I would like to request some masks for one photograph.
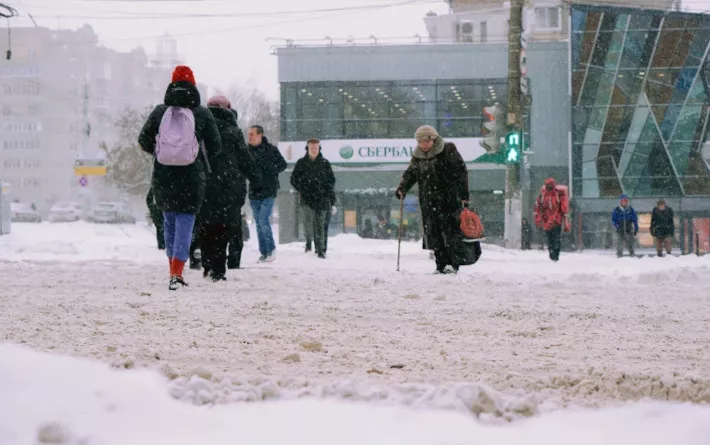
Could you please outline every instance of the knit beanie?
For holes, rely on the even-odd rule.
[[[188,66],[180,65],[174,69],[172,76],[172,83],[181,81],[190,83],[193,85],[197,85],[192,70]]]
[[[207,105],[209,107],[216,107],[226,109],[231,109],[231,104],[229,100],[225,96],[221,95],[217,95],[212,97],[208,100]]]
[[[439,136],[435,128],[429,125],[425,125],[418,128],[415,133],[415,139],[419,142],[430,140],[436,140]]]

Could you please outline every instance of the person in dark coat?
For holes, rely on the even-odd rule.
[[[663,257],[663,248],[665,247],[667,254],[671,255],[672,246],[671,242],[674,236],[675,228],[673,208],[666,206],[665,200],[662,199],[657,202],[657,206],[653,209],[652,214],[650,228],[651,233],[654,238],[658,256]]]
[[[249,197],[253,215],[256,225],[260,255],[259,262],[272,262],[275,258],[275,243],[270,219],[280,185],[279,180],[279,174],[287,169],[287,163],[277,148],[269,142],[265,136],[263,127],[257,125],[250,127],[248,136],[249,152],[253,157],[259,170],[261,181],[257,184],[249,184]]]
[[[230,230],[241,221],[241,208],[244,204],[246,184],[245,176],[253,183],[258,181],[258,174],[255,164],[248,154],[243,138],[239,131],[236,118],[232,112],[229,100],[223,96],[213,96],[207,103],[209,110],[215,118],[220,134],[222,145],[222,151],[211,160],[212,171],[208,178],[204,201],[200,211],[200,243],[204,276],[210,276],[213,281],[226,281],[227,244],[229,240]],[[241,238],[241,227],[238,232]]]
[[[457,213],[469,201],[468,170],[454,143],[446,142],[432,126],[423,126],[417,129],[415,136],[418,145],[396,191],[396,195],[400,200],[404,199],[407,192],[417,183],[419,191],[419,200],[424,232],[423,244],[424,250],[434,250],[436,265],[436,273],[448,273],[457,271],[459,266],[455,249],[459,234]]]
[[[163,213],[166,250],[170,266],[170,282],[169,289],[174,290],[186,285],[183,276],[184,266],[189,257],[189,252],[195,219],[200,210],[204,196],[207,181],[208,159],[217,155],[221,149],[221,140],[215,119],[206,107],[200,106],[200,95],[191,69],[186,66],[177,66],[173,73],[172,81],[167,88],[163,104],[156,106],[149,116],[140,133],[138,141],[143,150],[154,156],[162,118],[169,106],[185,107],[191,110],[194,116],[195,126],[195,135],[204,148],[192,164],[185,166],[164,166],[155,159],[151,183],[156,205]]]
[[[246,178],[250,178],[250,182],[258,182],[260,179],[259,171],[253,158],[246,147],[242,130],[237,126],[236,134],[236,138],[242,142],[242,148],[238,152],[237,165],[241,173],[236,184],[237,186],[234,190],[235,200],[239,210],[240,216],[229,223],[228,228],[229,235],[228,242],[227,269],[239,269],[241,266],[241,259],[244,243],[249,240],[249,229],[244,214],[241,214],[241,210],[245,203],[247,191],[247,187]],[[233,108],[229,108],[237,121],[238,119],[238,112]]]
[[[638,220],[636,212],[629,202],[629,197],[623,193],[620,197],[620,204],[616,207],[612,213],[612,224],[617,233],[617,257],[622,258],[625,245],[629,251],[630,256],[635,256],[634,250],[635,238],[638,232]]]
[[[146,202],[149,212],[149,217],[154,225],[156,229],[156,235],[158,247],[159,250],[165,250],[165,243],[163,227],[163,214],[156,205],[152,188],[150,188],[146,197]]]
[[[530,250],[531,248],[532,233],[532,229],[527,219],[523,217],[522,222],[522,240],[521,244],[522,250]]]
[[[306,252],[311,251],[311,241],[315,244],[315,252],[319,258],[325,258],[325,236],[326,214],[330,212],[335,181],[335,177],[329,161],[323,157],[319,140],[311,139],[307,143],[305,156],[297,161],[292,173],[290,181],[295,190],[299,192],[301,204],[304,216],[304,227],[306,234]]]

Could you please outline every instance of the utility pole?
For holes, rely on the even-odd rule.
[[[523,8],[524,0],[511,0],[509,26],[508,73],[507,123],[511,132],[521,132],[523,117],[521,95],[521,53],[522,45],[521,41],[523,28]],[[522,194],[520,180],[520,163],[513,163],[506,166],[505,220],[504,236],[506,248],[521,249],[522,214]]]

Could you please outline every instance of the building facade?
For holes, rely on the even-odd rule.
[[[573,6],[571,13],[571,37],[572,166],[573,188],[577,207],[587,214],[583,219],[583,231],[593,233],[608,225],[608,213],[622,193],[632,196],[635,208],[646,221],[658,198],[663,198],[680,214],[678,240],[686,229],[694,233],[708,223],[698,217],[710,216],[710,166],[707,155],[706,144],[710,107],[710,67],[707,60],[710,47],[710,15],[603,7]],[[648,239],[648,225],[643,223],[641,232]]]
[[[28,203],[32,202],[44,213],[55,202],[65,200],[84,200],[87,191],[112,191],[104,186],[103,178],[89,177],[88,187],[82,187],[73,171],[75,159],[102,157],[101,142],[110,146],[117,142],[117,132],[114,126],[116,115],[124,108],[143,109],[162,101],[165,88],[170,79],[170,68],[152,65],[142,48],[123,53],[100,46],[96,35],[89,25],[76,30],[54,30],[38,27],[12,29],[12,60],[0,60],[0,179],[10,184],[12,198]],[[0,46],[5,47],[7,35],[3,33],[0,37]]]
[[[398,221],[399,207],[393,192],[407,166],[415,143],[413,137],[416,127],[426,124],[435,126],[444,138],[454,141],[467,162],[472,202],[481,213],[492,240],[503,235],[503,191],[505,187],[505,168],[500,165],[476,162],[485,152],[481,145],[484,107],[496,104],[505,107],[507,99],[507,45],[503,43],[448,44],[424,42],[411,45],[392,45],[380,44],[279,48],[277,52],[281,90],[281,140],[279,148],[291,165],[304,154],[305,141],[314,136],[321,140],[324,154],[335,167],[340,209],[332,231],[359,232],[368,220],[375,225],[380,219]],[[533,91],[542,92],[532,103],[527,135],[535,144],[535,155],[528,159],[527,184],[537,184],[550,175],[568,177],[568,124],[569,116],[566,69],[547,72],[549,66],[567,66],[567,42],[534,42],[529,46],[531,79]],[[293,191],[288,188],[289,170],[283,176],[279,213],[282,240],[294,240],[301,233],[284,219],[295,214]],[[411,203],[412,215],[416,214],[416,200]],[[550,126],[548,122],[558,122],[559,126]]]

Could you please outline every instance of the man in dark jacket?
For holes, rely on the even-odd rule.
[[[311,139],[307,143],[305,156],[297,161],[290,179],[292,186],[299,192],[301,204],[304,216],[304,227],[306,235],[306,252],[311,251],[311,241],[314,241],[316,254],[320,258],[325,258],[325,236],[326,214],[330,212],[332,206],[331,202],[335,181],[333,170],[328,160],[324,158],[321,152],[320,141],[316,139]]]
[[[152,188],[150,188],[146,197],[146,202],[148,209],[149,213],[149,217],[154,225],[156,229],[156,235],[158,247],[159,250],[165,250],[165,243],[163,227],[163,215],[156,205]]]
[[[222,151],[211,160],[212,171],[208,178],[204,201],[200,213],[200,245],[205,278],[209,275],[214,282],[226,280],[227,245],[229,238],[229,228],[241,221],[240,215],[245,195],[245,176],[253,183],[258,182],[258,174],[255,164],[248,154],[234,115],[230,110],[232,105],[225,96],[215,96],[210,98],[207,105],[217,123],[222,143]]]
[[[449,273],[458,271],[459,264],[455,250],[459,232],[456,214],[469,201],[468,174],[466,166],[455,145],[442,139],[432,126],[423,126],[417,129],[415,135],[418,145],[396,191],[396,195],[401,201],[414,185],[418,184],[420,206],[424,231],[423,248],[427,250],[434,250],[436,265],[436,273]]]
[[[620,197],[620,205],[615,208],[612,214],[612,223],[617,233],[617,257],[623,257],[624,245],[628,248],[630,256],[635,256],[634,249],[635,237],[638,232],[638,220],[635,210],[630,205],[628,196],[623,193]]]
[[[259,262],[272,262],[275,258],[275,243],[270,219],[277,194],[280,187],[278,175],[286,169],[287,163],[276,147],[272,145],[264,135],[264,131],[261,126],[255,125],[250,128],[248,133],[249,145],[248,149],[255,161],[261,177],[259,184],[249,184],[249,197],[254,219],[256,223],[258,241],[260,253]]]
[[[186,285],[183,276],[184,265],[188,258],[195,218],[200,209],[204,197],[207,179],[208,159],[217,155],[221,149],[221,141],[215,120],[207,108],[200,106],[200,97],[191,68],[184,66],[178,66],[173,73],[172,80],[166,91],[164,103],[155,107],[141,130],[138,141],[143,150],[152,155],[156,155],[156,143],[163,116],[170,105],[190,109],[194,117],[196,138],[204,148],[192,164],[181,166],[163,165],[155,158],[152,179],[152,187],[156,205],[163,213],[166,250],[170,266],[170,280],[169,289],[174,290]]]
[[[672,208],[666,206],[666,202],[662,199],[657,202],[657,206],[653,209],[652,214],[650,228],[651,234],[654,238],[658,256],[663,257],[663,247],[670,256],[672,247],[671,242],[674,235],[675,228],[674,219],[674,213]]]

